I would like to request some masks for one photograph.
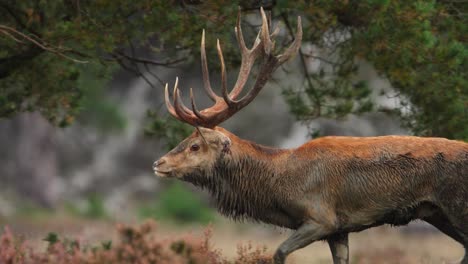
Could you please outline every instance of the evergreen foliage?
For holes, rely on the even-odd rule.
[[[468,101],[467,64],[468,50],[466,43],[468,22],[466,18],[468,6],[462,2],[450,0],[425,0],[405,1],[401,0],[329,1],[320,0],[276,1],[243,0],[173,1],[151,0],[140,1],[118,0],[51,0],[5,0],[0,3],[0,117],[10,117],[16,113],[26,111],[39,111],[53,123],[64,126],[70,124],[80,111],[95,105],[90,98],[93,90],[103,86],[116,69],[123,68],[146,78],[153,85],[162,86],[156,78],[148,79],[150,69],[154,77],[160,68],[194,62],[191,58],[199,56],[200,33],[203,28],[207,31],[207,43],[211,45],[217,37],[221,40],[227,63],[231,69],[240,63],[233,34],[238,4],[244,10],[243,14],[255,13],[260,5],[271,11],[273,20],[282,22],[289,33],[294,26],[295,16],[302,15],[305,41],[329,53],[333,61],[318,59],[326,66],[312,73],[303,62],[304,84],[299,87],[285,87],[284,95],[297,119],[306,121],[319,117],[339,118],[351,113],[360,113],[376,110],[370,98],[370,86],[355,77],[359,60],[365,60],[371,63],[383,77],[387,78],[398,93],[402,104],[401,108],[384,110],[400,115],[404,124],[416,134],[468,140]],[[156,132],[159,136],[168,135],[163,130],[174,126],[160,124],[161,120],[150,126],[149,132]],[[244,21],[245,30],[250,42],[256,29]],[[153,58],[140,58],[137,53],[142,50],[153,52]],[[288,44],[291,39],[286,36],[277,42],[280,47]],[[95,109],[108,113],[116,110],[104,105]],[[216,49],[208,48],[208,55],[215,61]],[[301,62],[309,54],[300,52]],[[116,116],[114,120],[122,126],[123,122]],[[89,79],[102,81],[90,83]]]

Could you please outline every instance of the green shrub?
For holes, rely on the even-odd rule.
[[[85,201],[83,206],[78,206],[77,204],[70,202],[65,202],[64,207],[66,212],[71,215],[83,218],[96,219],[105,219],[109,216],[105,206],[104,201],[101,195],[94,193],[88,196]]]
[[[86,203],[86,207],[83,213],[84,216],[92,219],[105,218],[108,216],[107,211],[106,211],[103,199],[100,195],[96,194],[92,194],[87,198]]]
[[[144,218],[151,218],[165,220],[175,221],[178,223],[191,223],[196,222],[205,224],[214,220],[215,220],[213,210],[206,206],[200,198],[200,197],[189,191],[182,183],[174,182],[169,185],[163,192],[161,192],[156,202],[151,205],[143,206],[140,210],[140,215]]]

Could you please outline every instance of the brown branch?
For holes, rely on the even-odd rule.
[[[150,70],[149,66],[157,66],[170,67],[176,64],[186,60],[186,58],[180,58],[171,60],[167,60],[164,62],[148,59],[137,57],[136,54],[135,48],[132,42],[130,40],[128,41],[129,45],[131,54],[129,55],[122,51],[115,51],[111,53],[111,56],[126,70],[142,78],[153,88],[155,88],[154,84],[144,75],[147,73],[155,79],[156,79],[161,86],[164,86],[164,82],[155,74]],[[143,64],[144,70],[139,67]],[[130,64],[131,66],[127,65]]]
[[[137,57],[132,54],[131,56],[126,54],[122,52],[116,51],[114,53],[132,62],[140,63],[158,66],[163,66],[168,67],[186,60],[186,58],[182,58],[171,60],[166,61],[164,62],[156,61],[148,59],[141,58]]]
[[[164,86],[165,85],[161,78],[152,72],[149,68],[148,64],[144,64],[144,66],[147,72],[161,84],[161,86]]]
[[[115,54],[111,54],[111,55],[118,64],[124,69],[138,76],[139,74],[136,70],[132,68],[125,64],[125,62],[122,58]],[[112,61],[111,59],[108,60]]]
[[[124,69],[132,73],[137,76],[142,78],[145,82],[153,88],[155,88],[153,84],[144,74],[139,68],[137,63],[130,61],[129,61],[133,67],[130,66],[125,63],[124,57],[123,57],[118,53],[112,53],[111,55],[118,63]]]
[[[24,42],[20,40],[13,35],[8,32],[8,31],[0,29],[0,33],[1,33],[8,36],[9,37],[15,41],[19,43],[25,44],[24,43]]]
[[[43,50],[50,52],[56,55],[75,62],[80,63],[86,63],[89,61],[84,61],[73,58],[63,53],[72,50],[70,49],[66,49],[58,47],[55,47],[45,42],[37,36],[35,35],[29,36],[11,27],[4,25],[0,25],[0,32],[9,37],[13,34],[26,40]],[[14,38],[12,38],[16,41],[18,40]]]
[[[141,78],[151,86],[151,88],[155,89],[154,85],[153,84],[144,74],[140,69],[137,62],[135,61],[130,61]],[[130,48],[132,55],[132,57],[135,57],[135,49],[133,44],[131,40],[128,40]]]
[[[4,25],[0,25],[0,30],[10,32],[18,35],[36,45],[45,50],[48,50],[48,48],[42,44],[31,37],[30,37],[23,33],[18,31],[15,29],[11,27]]]

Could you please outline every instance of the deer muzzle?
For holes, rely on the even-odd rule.
[[[170,172],[169,170],[165,169],[163,165],[166,163],[166,160],[163,158],[160,159],[154,162],[152,167],[155,174],[156,175],[160,177],[167,177]]]

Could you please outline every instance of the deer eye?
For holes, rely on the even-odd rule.
[[[200,148],[201,147],[197,144],[193,144],[192,146],[191,144],[190,150],[193,151],[198,151]]]

